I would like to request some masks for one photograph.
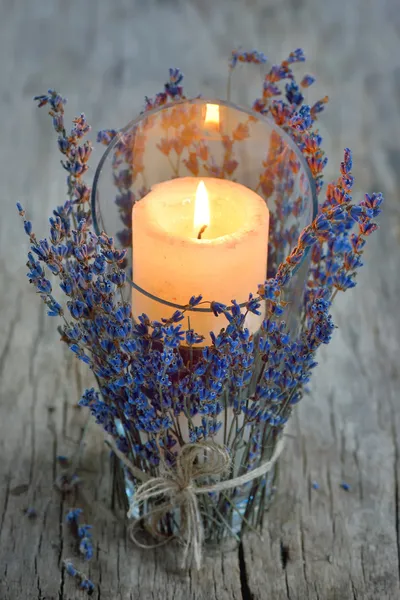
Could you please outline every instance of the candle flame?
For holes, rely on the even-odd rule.
[[[219,108],[220,108],[218,104],[206,104],[206,108],[205,123],[207,125],[218,127],[220,122],[220,117]]]
[[[203,181],[200,181],[197,187],[196,192],[195,202],[194,219],[194,227],[199,233],[201,239],[201,234],[210,224],[210,213],[208,193],[205,185]]]

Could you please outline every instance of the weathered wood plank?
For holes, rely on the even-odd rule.
[[[225,94],[226,59],[233,44],[260,48],[276,61],[294,47],[303,46],[311,60],[308,69],[318,76],[319,88],[310,90],[310,102],[327,92],[333,101],[321,124],[331,162],[330,173],[334,177],[345,145],[353,148],[358,190],[383,190],[388,198],[380,232],[367,251],[367,264],[355,291],[338,299],[335,314],[339,329],[332,344],[322,352],[312,391],[295,414],[282,464],[278,498],[266,521],[263,541],[249,534],[238,551],[208,557],[202,572],[180,573],[174,547],[143,552],[131,545],[120,522],[109,515],[110,481],[106,450],[93,425],[90,445],[83,457],[86,518],[94,525],[95,555],[89,566],[82,565],[98,587],[94,596],[103,599],[241,599],[267,600],[399,599],[399,517],[400,441],[399,358],[400,321],[398,317],[400,214],[397,192],[400,186],[399,53],[400,18],[396,0],[351,2],[320,0],[250,0],[244,4],[206,0],[164,1],[93,0],[64,2],[0,0],[0,53],[2,137],[0,166],[3,211],[0,223],[0,366],[1,388],[0,419],[0,600],[70,600],[82,596],[60,567],[63,559],[74,555],[73,541],[63,523],[66,510],[78,500],[72,495],[64,499],[51,487],[60,470],[56,455],[73,453],[87,416],[73,406],[90,378],[59,345],[54,324],[47,319],[24,279],[26,245],[13,207],[16,200],[24,202],[40,233],[45,233],[44,218],[66,191],[47,117],[30,105],[30,97],[52,86],[69,96],[69,116],[84,109],[95,130],[124,125],[141,105],[143,95],[157,92],[169,66],[180,66],[186,74],[188,93]],[[261,76],[255,71],[238,74],[236,99],[243,103],[256,95]],[[28,519],[22,512],[28,506],[35,506],[37,519]],[[29,492],[14,495],[21,484],[30,485]],[[352,486],[348,493],[339,486],[343,480]],[[314,479],[321,485],[318,491],[310,486]]]

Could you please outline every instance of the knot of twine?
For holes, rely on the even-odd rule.
[[[176,468],[174,469],[162,464],[160,476],[151,477],[133,465],[116,447],[112,440],[109,444],[134,477],[142,481],[136,490],[127,517],[131,517],[141,503],[162,497],[166,500],[144,516],[151,519],[153,525],[150,529],[152,533],[156,533],[156,523],[172,510],[176,508],[180,509],[179,535],[177,537],[184,543],[184,549],[182,557],[182,567],[189,566],[192,560],[198,570],[201,566],[204,537],[204,528],[197,496],[203,494],[219,492],[241,486],[255,479],[264,475],[272,469],[284,447],[284,441],[282,437],[278,442],[271,458],[263,463],[258,467],[240,476],[208,485],[196,485],[196,479],[205,477],[222,475],[230,471],[231,465],[231,458],[227,448],[211,442],[185,444],[176,460]],[[149,547],[141,544],[132,536],[133,541],[140,547]]]

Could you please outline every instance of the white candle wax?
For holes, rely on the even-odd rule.
[[[204,300],[221,302],[229,305],[233,299],[241,303],[247,300],[249,292],[256,293],[258,285],[264,282],[266,276],[269,218],[269,212],[265,202],[261,197],[241,184],[214,178],[185,177],[156,184],[148,194],[134,206],[132,213],[132,227],[133,253],[132,257],[133,279],[136,284],[155,296],[180,305],[187,304],[191,296],[201,294]],[[153,300],[133,289],[132,302],[134,317],[146,312],[151,320],[160,320],[171,315],[176,310]],[[228,323],[223,315],[217,318],[211,313],[191,312],[187,313],[192,328],[205,338],[204,344],[210,343],[209,331],[217,333]],[[209,198],[209,224],[201,235],[201,239],[197,239],[201,227],[198,221],[195,226],[195,205],[196,191],[200,181],[204,182]],[[251,332],[257,332],[263,317],[249,313],[246,319],[246,325]]]

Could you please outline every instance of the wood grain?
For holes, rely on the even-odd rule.
[[[47,115],[35,109],[30,97],[54,87],[69,97],[68,116],[85,111],[94,129],[122,126],[136,114],[144,96],[158,92],[169,66],[179,66],[185,72],[188,92],[224,96],[227,58],[233,45],[263,50],[276,62],[294,48],[303,47],[310,58],[307,70],[318,76],[318,85],[310,89],[310,102],[327,93],[332,101],[320,123],[330,160],[329,177],[335,177],[344,146],[353,148],[357,191],[384,191],[386,204],[380,232],[371,241],[357,289],[338,298],[334,316],[339,327],[330,346],[322,350],[310,393],[294,416],[282,465],[278,499],[267,516],[262,540],[249,534],[238,550],[208,557],[202,572],[180,573],[175,548],[143,552],[131,545],[120,522],[109,513],[111,484],[107,454],[95,425],[90,425],[91,444],[84,453],[82,471],[86,518],[94,525],[95,558],[83,568],[96,584],[95,598],[103,600],[210,600],[398,600],[400,596],[399,571],[400,387],[399,380],[400,212],[397,192],[400,185],[400,12],[397,0],[218,0],[112,0],[53,0],[0,0],[1,219],[0,224],[0,391],[0,600],[74,600],[84,596],[61,568],[62,560],[74,555],[73,541],[64,525],[66,510],[78,500],[72,495],[63,499],[51,484],[60,472],[57,454],[72,454],[82,434],[87,414],[74,406],[90,377],[59,344],[54,321],[45,318],[39,302],[25,280],[26,241],[14,210],[16,200],[25,204],[39,234],[45,234],[45,217],[65,196],[64,179]],[[238,72],[235,99],[244,103],[255,97],[261,80],[259,69]],[[37,517],[29,520],[22,511],[29,505],[36,509]],[[348,493],[339,486],[343,480],[351,484]],[[312,489],[313,480],[319,482],[320,490]],[[102,151],[95,150],[94,163]]]

